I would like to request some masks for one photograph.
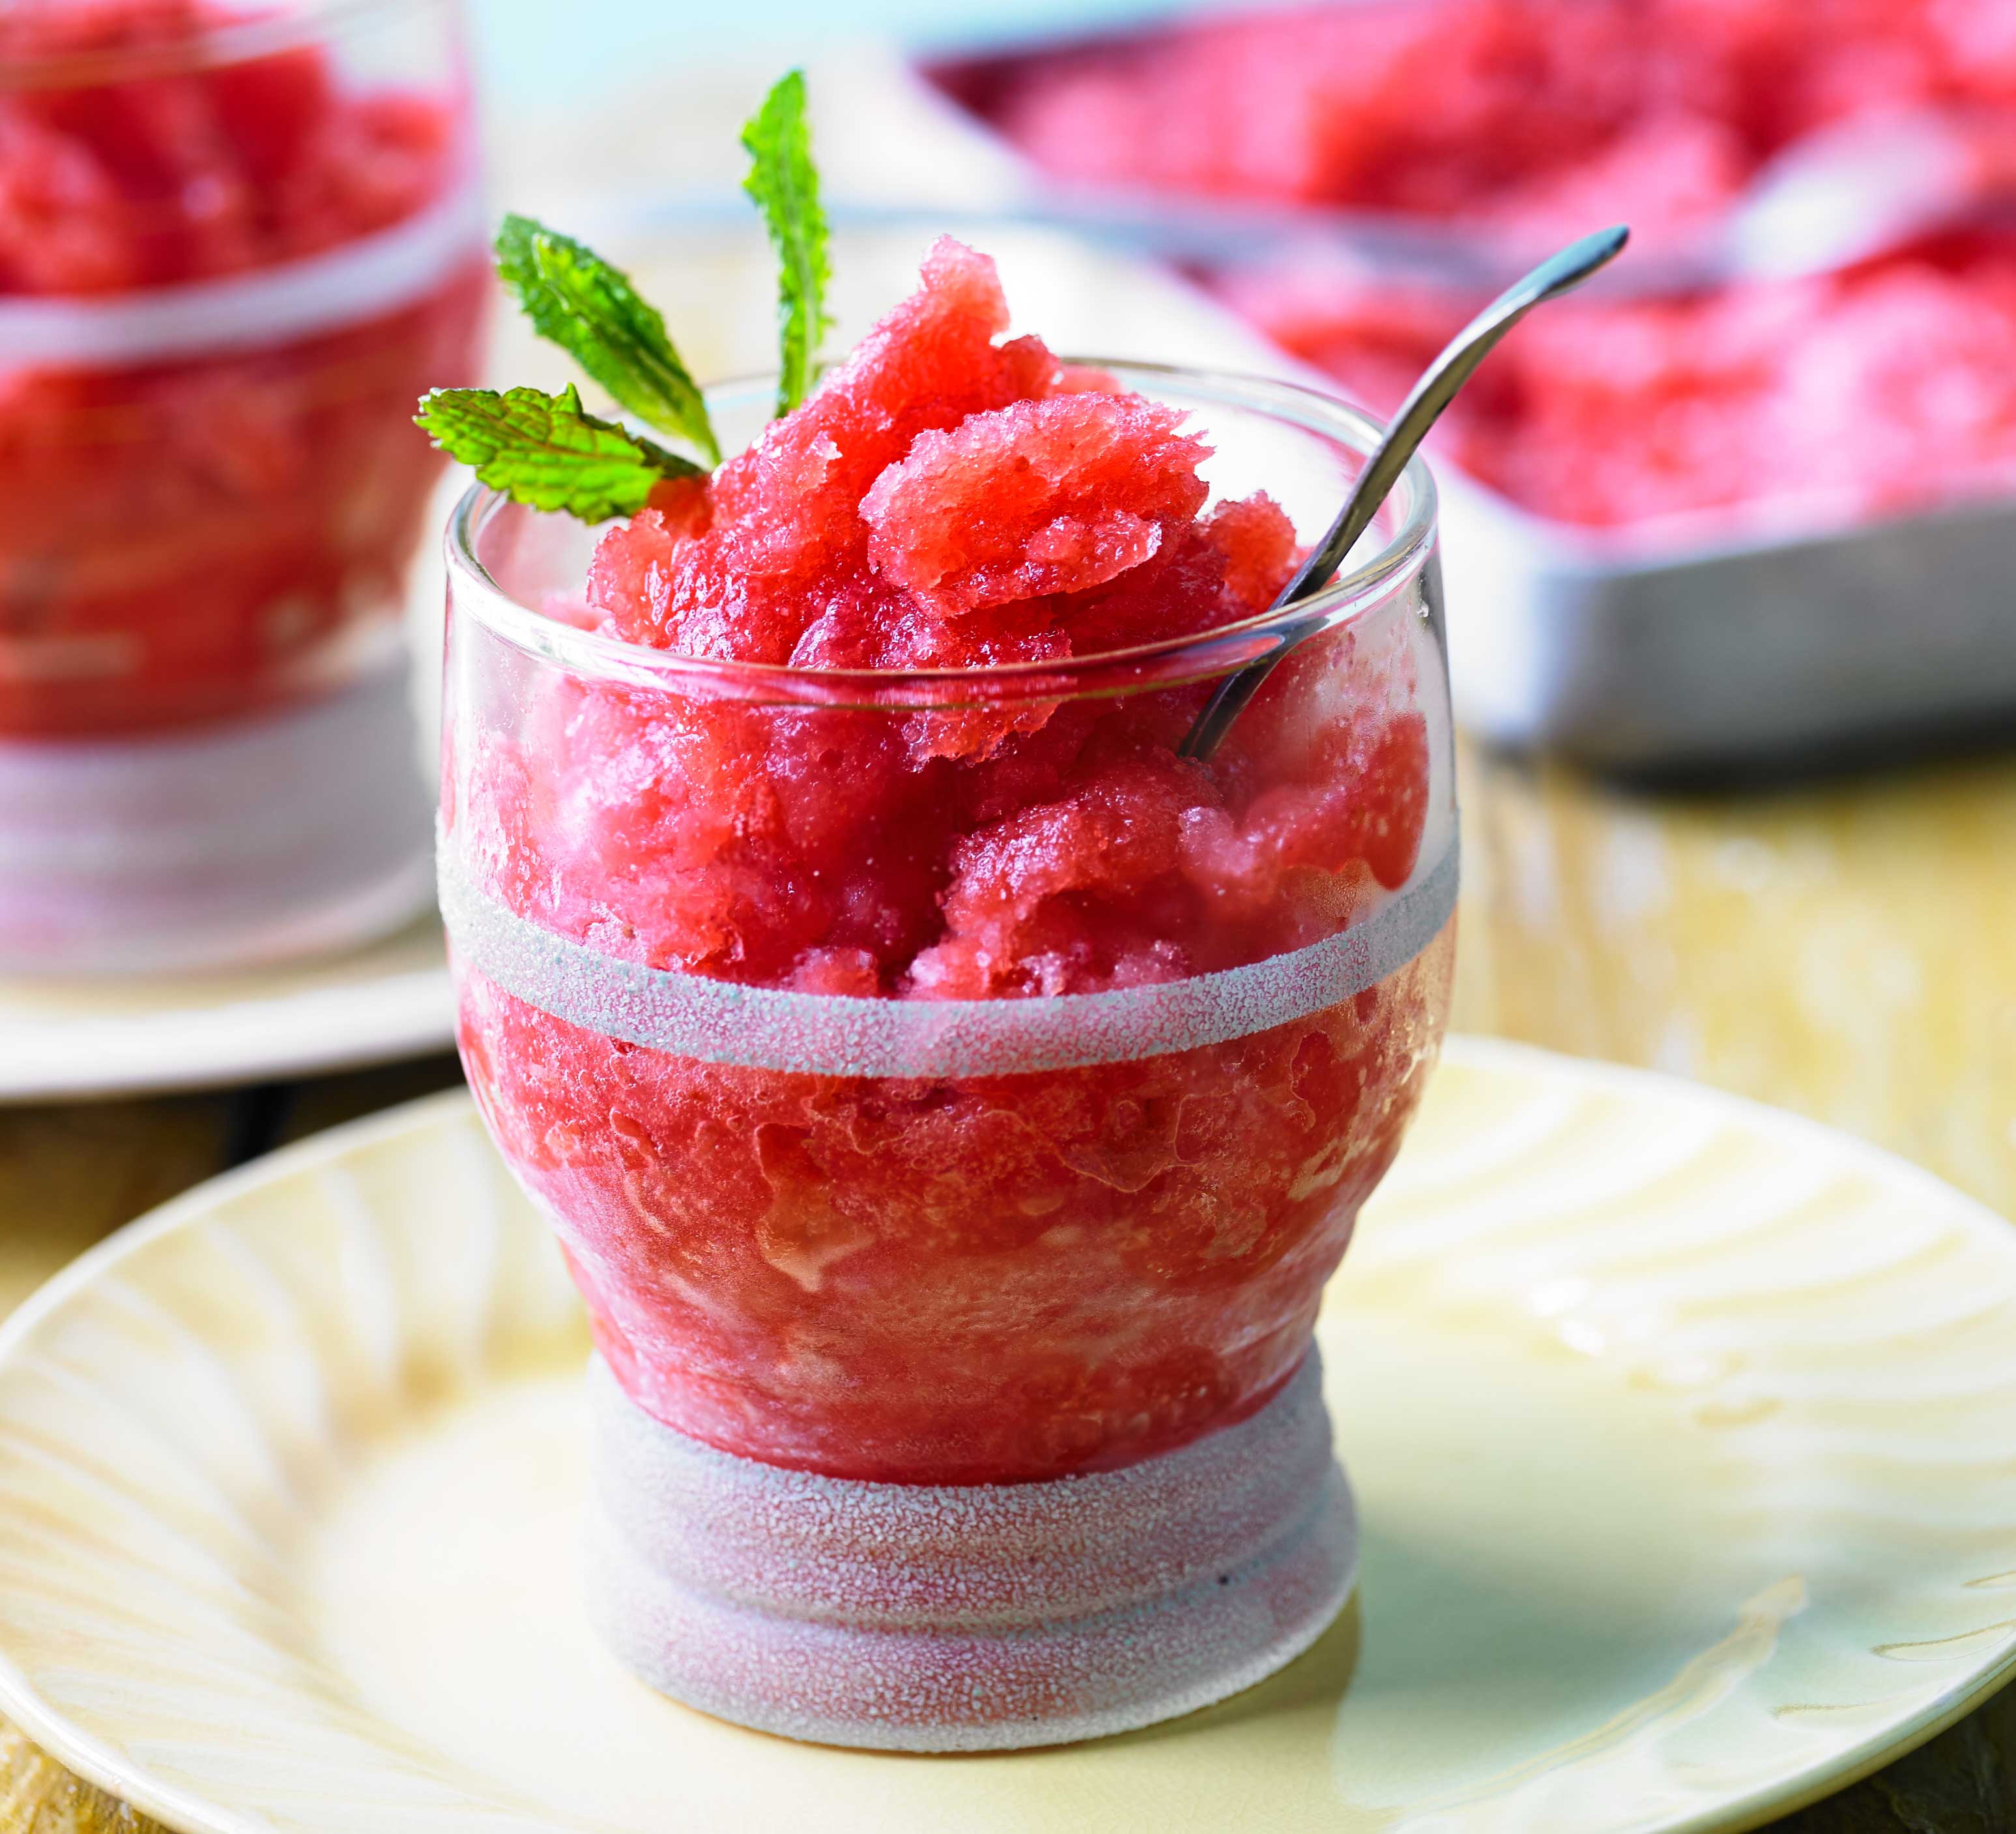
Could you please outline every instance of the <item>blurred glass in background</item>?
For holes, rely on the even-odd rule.
[[[488,292],[484,212],[459,11],[445,0],[344,8],[308,0],[248,10],[205,0],[25,0],[0,12],[0,970],[127,971],[236,965],[353,945],[409,921],[430,897],[427,824],[413,768],[401,611],[438,462],[411,431],[411,403],[425,386],[473,378]]]

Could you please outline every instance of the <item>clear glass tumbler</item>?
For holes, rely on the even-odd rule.
[[[597,1447],[591,1588],[604,1634],[661,1689],[731,1720],[829,1742],[934,1749],[1050,1742],[1167,1717],[1247,1685],[1307,1646],[1348,1593],[1356,1531],[1321,1400],[1312,1333],[1321,1292],[1413,1113],[1444,1029],[1453,960],[1456,827],[1431,483],[1417,463],[1364,553],[1317,600],[1208,635],[1057,663],[904,674],[751,666],[634,647],[587,628],[579,607],[596,531],[473,491],[452,525],[441,863],[468,1076],[501,1151],[555,1226],[594,1321]],[[1309,541],[1329,520],[1378,427],[1327,397],[1273,383],[1102,362],[1127,387],[1181,407],[1216,451],[1204,474],[1226,499],[1265,487]],[[1206,766],[1176,751],[1212,685],[1294,634],[1297,643]],[[710,398],[729,446],[759,430],[772,393],[755,384]],[[671,933],[715,942],[698,967],[662,942]]]
[[[489,284],[470,93],[453,0],[95,1],[0,9],[0,968],[163,968],[243,960],[352,942],[410,917],[426,899],[427,829],[405,681],[402,588],[441,462],[410,425],[415,398],[429,385],[474,379]]]

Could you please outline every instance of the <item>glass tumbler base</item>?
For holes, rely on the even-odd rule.
[[[244,967],[360,946],[412,920],[430,902],[433,878],[432,838],[403,661],[316,701],[190,732],[107,740],[0,740],[0,973],[140,974]]]
[[[918,1751],[981,1750],[1055,1744],[1115,1733],[1186,1713],[1244,1689],[1288,1663],[1317,1639],[1347,1598],[1355,1576],[1359,1536],[1353,1500],[1333,1450],[1313,1349],[1286,1388],[1255,1416],[1191,1445],[1114,1472],[1013,1486],[925,1486],[841,1479],[773,1467],[712,1449],[664,1426],[631,1403],[599,1360],[591,1374],[596,1492],[587,1532],[589,1607],[600,1634],[625,1664],[659,1692],[719,1717],[772,1733],[832,1745]]]

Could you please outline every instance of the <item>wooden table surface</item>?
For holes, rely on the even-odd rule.
[[[1474,751],[1465,758],[1465,868],[1456,1023],[1564,1050],[1668,1069],[1806,1112],[1895,1149],[2016,1217],[2016,757],[1933,766],[1757,797],[1654,797]],[[254,1152],[459,1081],[447,1057],[275,1089],[0,1112],[0,1306],[9,1306],[76,1253],[146,1209]],[[1888,1770],[1780,1825],[1799,1834],[2007,1834],[2016,1827],[2016,1692],[2007,1693]],[[0,1834],[136,1834],[148,1825],[70,1779],[0,1727]]]

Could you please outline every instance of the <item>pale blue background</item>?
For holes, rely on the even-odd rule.
[[[787,61],[837,39],[873,33],[895,36],[925,49],[995,44],[1082,31],[1170,10],[1168,0],[470,0],[484,75],[494,101],[503,104],[571,92],[586,95],[615,77],[735,46],[773,47]]]

